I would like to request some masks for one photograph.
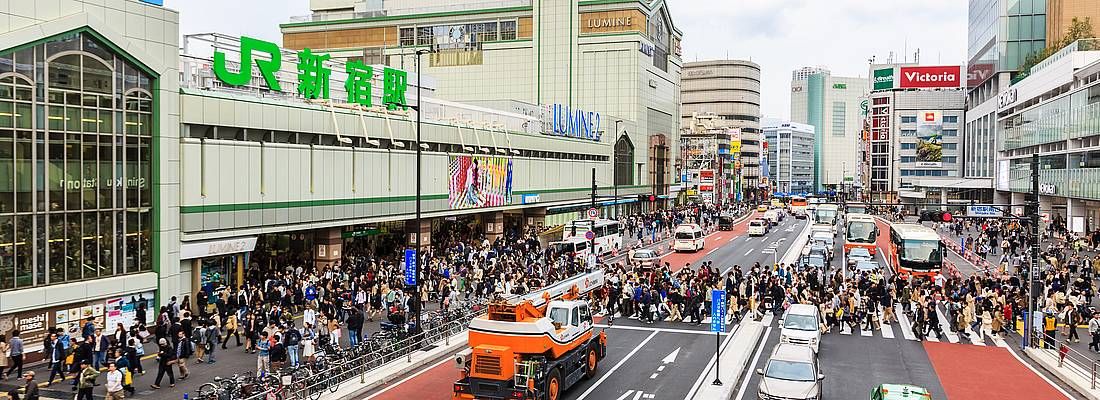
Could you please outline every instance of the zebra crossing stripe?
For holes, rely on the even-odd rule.
[[[880,322],[880,332],[883,337],[889,339],[894,339],[894,334],[892,326],[890,323]]]
[[[908,340],[917,340],[912,330],[912,326],[909,321],[907,316],[899,306],[895,308],[900,312],[896,313],[899,323],[903,337]]]
[[[980,333],[980,328],[978,332],[974,332],[968,325],[964,331],[969,335],[970,340],[974,345],[985,346],[983,335],[984,334]]]
[[[871,337],[872,335],[872,330],[868,329],[861,329],[860,335],[866,337]]]
[[[940,309],[939,307],[936,307],[936,313],[937,311],[940,326],[950,343],[959,343],[960,339],[956,333],[951,329],[951,325],[945,315]]]

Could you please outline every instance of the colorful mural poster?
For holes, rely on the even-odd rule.
[[[476,156],[450,156],[448,193],[449,205],[451,209],[461,209],[490,207],[506,205],[511,203],[512,188],[512,162],[509,158]]]

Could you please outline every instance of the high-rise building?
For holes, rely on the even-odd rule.
[[[445,100],[480,104],[527,114],[546,114],[554,104],[603,114],[599,126],[616,145],[616,185],[645,184],[656,197],[667,200],[673,179],[673,155],[678,153],[678,135],[680,128],[680,42],[682,34],[674,25],[665,2],[651,7],[648,1],[595,2],[568,0],[533,2],[529,0],[502,0],[487,8],[485,0],[454,0],[443,2],[432,0],[330,0],[310,2],[313,14],[295,18],[281,25],[285,47],[296,50],[306,48],[331,54],[334,59],[361,60],[368,65],[382,65],[411,70],[422,60],[422,73],[437,79],[434,96]]]
[[[922,66],[910,64],[872,64],[868,73],[874,80],[868,100],[867,137],[862,143],[869,174],[865,180],[864,197],[873,201],[890,202],[922,203],[927,199],[934,203],[954,199],[970,199],[974,188],[988,187],[988,180],[962,180],[961,154],[964,149],[961,142],[966,93],[961,84],[962,72],[961,66]]]
[[[859,134],[862,129],[862,118],[860,104],[868,89],[868,79],[862,78],[833,76],[827,69],[805,67],[792,73],[790,121],[812,125],[815,129],[815,191],[838,190],[847,182],[853,182],[857,170],[858,154],[854,151],[859,143]]]
[[[763,134],[768,144],[767,158],[769,173],[776,192],[785,193],[814,193],[813,181],[814,177],[814,144],[815,136],[814,127],[810,125],[778,120],[765,120],[763,124]]]
[[[694,116],[705,117],[710,129],[735,129],[740,132],[740,152],[733,156],[740,161],[731,163],[730,173],[740,177],[733,181],[734,187],[729,193],[736,197],[738,192],[746,199],[752,200],[767,192],[761,188],[760,169],[761,134],[760,127],[760,68],[758,64],[742,60],[716,60],[685,63],[683,67],[681,93],[682,105],[681,126],[689,127]],[[734,168],[739,164],[740,172]]]
[[[1047,44],[1047,0],[970,0],[969,5],[967,83],[968,94],[964,138],[963,173],[964,177],[987,178],[993,177],[996,142],[997,100],[1000,93],[1007,89],[1028,55],[1042,50]],[[1077,7],[1060,7],[1060,9],[1071,11]],[[1061,21],[1062,17],[1058,16],[1054,19]]]

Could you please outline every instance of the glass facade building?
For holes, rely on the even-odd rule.
[[[57,284],[152,270],[152,170],[154,122],[154,80],[144,68],[130,61],[90,31],[80,30],[0,53],[0,174],[4,175],[0,182],[0,291]]]

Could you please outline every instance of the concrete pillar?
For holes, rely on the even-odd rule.
[[[196,258],[191,260],[191,281],[190,290],[182,293],[186,294],[194,294],[201,289],[201,280],[202,258]]]
[[[343,242],[342,233],[342,228],[327,228],[314,231],[314,250],[313,248],[315,262],[315,266],[320,269],[326,266],[331,266],[341,259]]]
[[[504,212],[492,212],[482,214],[486,239],[491,243],[504,234]]]
[[[421,250],[423,251],[427,249],[431,246],[431,219],[427,218],[421,218],[421,223],[419,228],[421,236]],[[416,234],[417,228],[416,219],[411,220],[407,220],[405,225],[406,241],[408,248],[415,248],[416,242]]]
[[[947,189],[945,188],[940,188],[939,190],[940,194],[940,198],[939,202],[942,204],[946,204],[947,202]],[[944,205],[940,207],[941,212],[942,211],[946,211],[947,207]]]

